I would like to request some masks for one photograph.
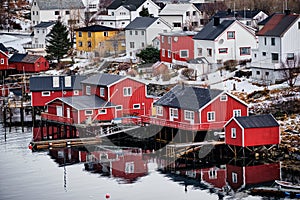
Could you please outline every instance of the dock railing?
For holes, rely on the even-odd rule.
[[[74,122],[75,121],[71,118],[64,117],[62,116],[58,116],[53,114],[45,113],[41,113],[41,118],[44,119],[56,122],[64,123],[73,124]]]

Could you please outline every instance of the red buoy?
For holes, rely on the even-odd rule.
[[[107,193],[105,196],[107,200],[108,199],[110,198],[110,194]]]
[[[31,144],[27,147],[31,150],[33,149],[31,148],[33,148]]]

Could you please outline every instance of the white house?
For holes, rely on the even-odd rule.
[[[300,59],[300,19],[299,14],[290,14],[288,12],[284,14],[275,14],[271,16],[267,21],[262,29],[256,34],[258,38],[258,48],[253,50],[252,62],[251,65],[252,75],[252,79],[266,84],[273,84],[284,79],[283,72],[281,65],[287,61],[294,61],[294,59]]]
[[[32,48],[40,48],[44,49],[46,46],[46,37],[50,32],[52,29],[52,28],[56,22],[52,21],[50,22],[42,22],[33,27],[32,42]]]
[[[209,63],[218,63],[220,64],[227,60],[246,60],[251,59],[251,49],[256,48],[257,43],[256,38],[254,32],[250,30],[243,24],[237,20],[225,20],[221,21],[216,17],[208,23],[200,32],[193,37],[194,41],[194,46],[195,58],[200,57],[205,57]]]
[[[137,17],[141,15],[138,14],[144,9],[147,9],[150,15],[154,17],[158,17],[158,15],[160,7],[150,0],[114,0],[107,8],[107,15],[99,15],[95,17],[95,21],[99,24],[105,26],[113,28],[117,28],[119,29],[124,28],[132,21]]]
[[[82,0],[83,3],[85,7],[85,12],[92,13],[96,13],[99,9],[99,2],[101,1],[97,0]]]
[[[153,39],[157,37],[160,33],[166,32],[170,32],[172,30],[172,26],[160,18],[158,17],[137,17],[125,28],[126,50],[126,56],[130,56],[135,58],[137,53],[142,49],[146,48],[147,46],[152,45]]]
[[[65,25],[67,25],[71,22],[79,23],[83,22],[84,16],[84,10],[85,8],[81,0],[33,0],[32,2],[31,13],[31,21],[33,26],[37,25],[43,21],[56,21],[59,17]]]
[[[200,28],[200,21],[203,17],[201,13],[193,4],[189,3],[183,3],[179,4],[168,4],[163,8],[159,14],[159,16],[170,24],[173,25],[174,29],[179,31],[184,29],[189,30],[196,30]]]

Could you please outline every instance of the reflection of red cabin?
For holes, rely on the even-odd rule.
[[[231,145],[245,147],[254,146],[267,145],[280,144],[280,134],[279,125],[272,115],[268,114],[269,115],[260,115],[241,117],[236,117],[231,119],[225,126],[225,136],[226,144]]]
[[[25,72],[25,73],[29,72],[33,73],[38,72],[45,71],[49,69],[49,63],[43,56],[26,54],[21,54],[17,53],[12,55],[9,59],[9,67],[15,69],[20,72]]]
[[[220,90],[209,89],[182,85],[183,86],[178,85],[173,88],[160,99],[153,104],[156,106],[156,117],[150,118],[150,123],[165,126],[182,129],[195,130],[222,129],[225,123],[234,116],[248,116],[248,108],[246,104],[237,98],[230,94]]]
[[[29,85],[32,98],[32,106],[45,106],[47,102],[51,101],[58,97],[65,97],[82,95],[82,88],[80,82],[86,78],[85,76],[33,76],[30,78]]]
[[[1,70],[5,70],[9,69],[8,59],[9,59],[8,53],[8,49],[1,43],[0,44],[0,72]]]
[[[226,170],[227,169],[223,168],[211,167],[213,168],[209,168],[201,169],[201,180],[206,182],[207,183],[208,183],[216,188],[222,189],[222,188],[226,186]]]
[[[265,183],[280,179],[280,162],[276,162],[278,163],[265,164],[252,166],[239,166],[229,165],[231,164],[226,165],[227,173],[227,181],[231,188],[235,190],[237,190],[241,188],[245,188],[246,186]]]

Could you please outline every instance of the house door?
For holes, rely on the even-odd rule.
[[[57,106],[56,109],[57,116],[63,116],[63,113],[62,106]]]
[[[173,120],[178,118],[178,109],[170,108],[169,112],[170,116],[169,119],[170,117],[170,121],[175,121]]]
[[[67,118],[71,118],[70,115],[70,108],[67,108]]]

